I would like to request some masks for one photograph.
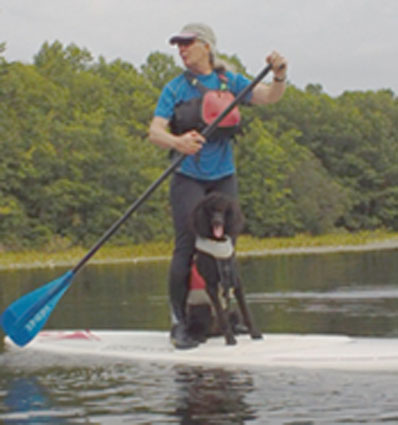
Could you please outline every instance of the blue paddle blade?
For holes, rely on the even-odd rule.
[[[64,275],[25,295],[12,303],[3,313],[0,317],[0,323],[5,332],[16,345],[23,346],[32,340],[42,328],[45,324],[57,303],[71,284],[74,275],[74,271],[68,271]]]

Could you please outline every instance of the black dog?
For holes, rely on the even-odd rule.
[[[237,344],[234,335],[234,327],[238,325],[237,315],[230,311],[230,302],[229,295],[232,290],[236,299],[245,325],[252,338],[258,339],[263,337],[254,326],[245,300],[242,286],[237,273],[236,262],[234,251],[234,243],[243,226],[243,216],[237,202],[223,194],[215,192],[206,196],[194,209],[191,219],[192,228],[196,235],[196,244],[195,265],[198,272],[205,282],[205,291],[209,298],[193,304],[187,303],[187,316],[188,328],[192,336],[200,340],[205,340],[207,336],[212,334],[210,327],[211,310],[209,300],[213,306],[220,329],[226,340],[226,344],[230,345]],[[222,296],[218,296],[221,290]]]

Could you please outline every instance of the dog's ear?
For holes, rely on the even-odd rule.
[[[232,237],[236,237],[243,229],[244,225],[244,217],[238,202],[232,199],[228,204],[226,212],[226,219],[225,232]]]
[[[206,202],[202,201],[197,204],[193,210],[192,214],[190,216],[190,225],[192,232],[202,237],[211,237],[210,221],[207,215],[205,207],[205,203]]]

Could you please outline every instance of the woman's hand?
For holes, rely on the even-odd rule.
[[[266,62],[271,65],[274,76],[271,84],[259,83],[254,88],[251,103],[257,105],[265,105],[278,102],[282,97],[286,87],[287,64],[287,60],[276,51],[274,51],[266,57]]]
[[[199,132],[192,130],[178,136],[171,134],[168,130],[168,125],[169,121],[161,117],[154,117],[151,123],[149,131],[149,140],[153,143],[165,149],[174,149],[185,155],[194,155],[201,149],[206,140]]]
[[[276,51],[273,51],[268,57],[267,55],[266,61],[267,63],[272,65],[272,69],[274,76],[275,81],[281,80],[279,81],[284,81],[286,77],[287,69],[287,60],[280,54]]]
[[[202,149],[203,145],[206,141],[206,140],[200,133],[195,130],[191,130],[181,135],[176,137],[174,143],[174,149],[186,155],[193,155],[197,153]]]

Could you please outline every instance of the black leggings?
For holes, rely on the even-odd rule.
[[[235,174],[213,181],[197,180],[181,174],[175,173],[172,178],[170,188],[170,194],[175,234],[175,245],[169,275],[169,294],[172,312],[172,323],[184,320],[185,301],[188,293],[190,269],[194,252],[195,236],[189,227],[189,217],[193,209],[208,193],[216,191],[226,194],[236,199],[238,191],[237,188],[237,179]]]

